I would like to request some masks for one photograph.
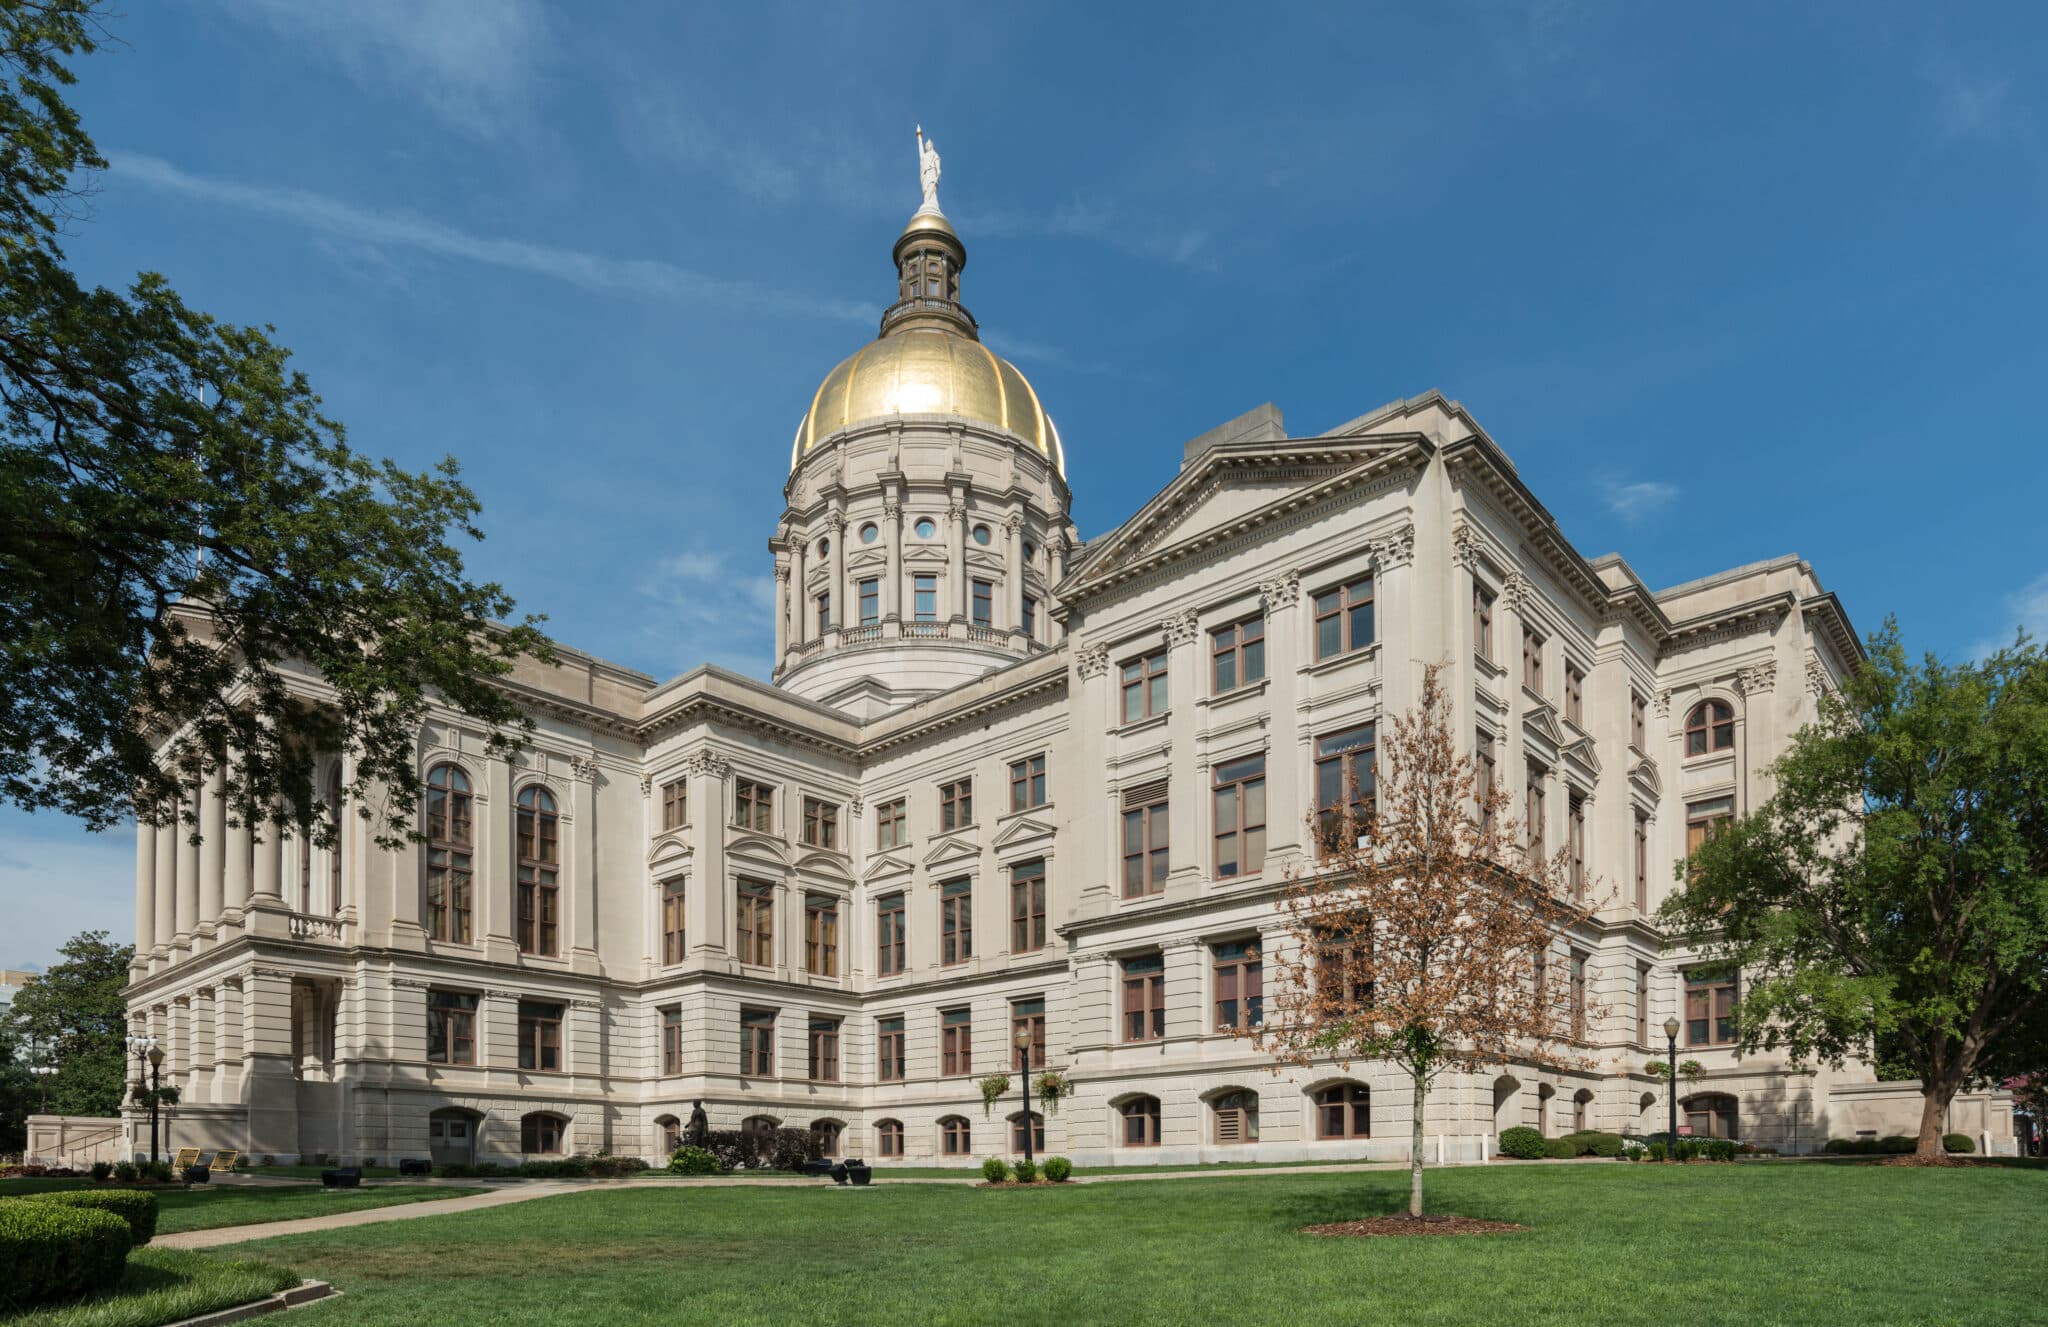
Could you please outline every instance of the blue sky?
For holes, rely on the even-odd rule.
[[[75,101],[113,167],[68,250],[88,278],[114,283],[151,268],[218,317],[274,324],[360,448],[420,466],[452,452],[483,499],[489,539],[472,560],[567,642],[665,678],[707,658],[761,676],[770,648],[768,554],[793,429],[820,376],[867,338],[893,289],[887,248],[918,199],[913,126],[921,121],[945,155],[942,201],[971,249],[963,295],[995,347],[1023,367],[1060,423],[1084,535],[1113,525],[1171,477],[1183,439],[1269,399],[1303,435],[1435,386],[1472,408],[1585,554],[1620,549],[1654,586],[1791,550],[1807,556],[1866,632],[1895,611],[1913,645],[1959,656],[2048,618],[2048,535],[2036,513],[2041,464],[2048,15],[2041,7],[1520,2],[1265,9],[1221,5],[921,6],[542,5],[535,0],[184,0],[126,7],[112,47],[82,62]],[[0,809],[0,966],[38,966],[76,929],[132,927],[132,840]]]

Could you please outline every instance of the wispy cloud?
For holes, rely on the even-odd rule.
[[[1075,200],[1044,211],[996,209],[952,212],[956,224],[965,232],[978,236],[1031,235],[1099,240],[1131,256],[1204,271],[1215,270],[1217,264],[1212,249],[1213,234],[1200,226],[1163,225],[1142,216],[1127,214],[1116,206]]]
[[[645,631],[653,643],[681,666],[694,667],[698,661],[707,661],[765,679],[772,668],[775,585],[772,577],[738,571],[727,552],[694,547],[658,560],[637,587],[650,612]]]
[[[2006,620],[2002,625],[2003,629],[1975,643],[1969,650],[1970,658],[1982,659],[2014,643],[2015,631],[2023,628],[2034,641],[2048,641],[2048,573],[2043,573],[2021,589],[2006,596],[2004,602]]]
[[[371,210],[318,193],[194,175],[156,157],[116,151],[108,153],[113,179],[281,221],[361,246],[403,249],[489,265],[557,280],[595,292],[762,311],[865,325],[873,321],[873,311],[865,305],[766,290],[748,282],[710,276],[658,259],[618,258],[565,247],[476,235],[409,213]]]
[[[1972,140],[1996,140],[2027,128],[2027,108],[2012,95],[2012,79],[1942,56],[1928,59],[1921,67],[1921,75],[1934,94],[1933,119],[1936,132],[1943,141]]]
[[[1630,525],[1637,525],[1661,512],[1679,497],[1679,486],[1661,481],[1642,481],[1627,483],[1607,479],[1602,484],[1602,499],[1612,513]]]
[[[628,81],[617,97],[616,112],[624,141],[634,153],[655,168],[709,177],[747,199],[778,204],[820,204],[859,213],[909,212],[917,203],[914,147],[907,142],[892,179],[873,143],[854,139],[832,126],[792,125],[772,144],[764,140],[759,124],[723,106],[705,107],[701,84],[652,83],[637,79]]]
[[[373,92],[395,92],[422,100],[437,117],[480,139],[501,137],[528,122],[545,55],[554,48],[545,11],[537,0],[227,0],[230,14],[264,24],[282,37],[299,42],[317,55],[337,61],[352,80]]]

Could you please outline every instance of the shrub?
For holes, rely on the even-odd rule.
[[[678,1149],[671,1158],[668,1167],[671,1173],[686,1175],[706,1175],[718,1173],[721,1168],[717,1157],[708,1148],[689,1146]]]
[[[467,1163],[447,1163],[437,1167],[437,1174],[444,1178],[465,1178],[471,1176],[474,1172],[474,1167]]]
[[[1572,1159],[1581,1154],[1576,1140],[1568,1137],[1553,1138],[1544,1141],[1543,1156],[1552,1159]]]
[[[1701,1154],[1701,1140],[1682,1137],[1673,1144],[1671,1154],[1676,1161],[1689,1162],[1699,1158]]]
[[[1545,1155],[1545,1140],[1539,1132],[1532,1128],[1517,1126],[1503,1131],[1498,1137],[1498,1150],[1501,1155],[1522,1159],[1539,1159]]]
[[[1733,1162],[1736,1155],[1736,1145],[1733,1140],[1722,1138],[1710,1138],[1701,1142],[1701,1152],[1706,1160],[1717,1162]]]
[[[114,1178],[120,1183],[132,1183],[137,1180],[139,1173],[137,1165],[131,1161],[123,1161],[116,1164],[113,1169]]]
[[[1589,1130],[1566,1135],[1577,1147],[1577,1155],[1591,1155],[1610,1158],[1621,1156],[1623,1139],[1620,1135],[1604,1131]]]
[[[0,1262],[9,1272],[0,1282],[0,1310],[9,1310],[54,1300],[75,1298],[95,1290],[110,1288],[121,1278],[131,1241],[129,1224],[113,1212],[37,1201],[0,1201]]]
[[[1074,1168],[1069,1158],[1054,1156],[1046,1159],[1044,1166],[1044,1174],[1047,1179],[1055,1183],[1065,1183],[1070,1177]]]
[[[649,1168],[639,1158],[615,1156],[607,1153],[601,1153],[596,1156],[587,1158],[590,1176],[602,1178],[619,1178],[633,1175]]]
[[[60,1191],[32,1195],[29,1200],[69,1207],[107,1211],[121,1217],[130,1229],[132,1244],[138,1247],[148,1243],[155,1233],[158,1219],[158,1202],[153,1194],[137,1190],[108,1189]]]
[[[1879,1152],[1890,1155],[1910,1154],[1917,1149],[1917,1139],[1901,1135],[1885,1136],[1879,1140]]]
[[[981,1169],[985,1180],[990,1183],[1001,1183],[1009,1179],[1011,1174],[1009,1165],[1001,1158],[992,1157],[983,1161]]]
[[[1624,1141],[1621,1155],[1626,1161],[1637,1162],[1643,1161],[1647,1157],[1648,1148],[1646,1144],[1637,1139],[1629,1139]]]
[[[90,1169],[91,1177],[98,1182],[105,1182],[113,1172],[113,1163],[101,1161],[93,1164]]]
[[[1654,1141],[1647,1144],[1645,1148],[1646,1161],[1657,1163],[1665,1162],[1669,1154],[1667,1144],[1661,1141]]]
[[[1975,1143],[1970,1135],[1962,1133],[1949,1133],[1944,1135],[1942,1140],[1944,1148],[1947,1152],[1961,1154],[1973,1153],[1975,1149]]]
[[[1027,1184],[1034,1183],[1038,1176],[1038,1169],[1034,1160],[1020,1160],[1014,1166],[1014,1177],[1018,1183]]]

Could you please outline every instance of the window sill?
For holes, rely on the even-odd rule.
[[[1539,692],[1530,687],[1525,683],[1520,690],[1525,701],[1536,707],[1555,712],[1555,707],[1553,703]]]
[[[1506,667],[1487,655],[1475,650],[1472,657],[1475,666],[1482,675],[1497,681],[1505,677]]]
[[[1347,666],[1364,661],[1376,661],[1380,652],[1380,643],[1376,641],[1371,644],[1302,665],[1296,669],[1299,676],[1316,676],[1341,670]]]
[[[1195,703],[1198,708],[1218,707],[1263,695],[1270,686],[1270,677],[1263,677],[1255,681],[1246,682],[1224,691],[1213,691],[1209,695],[1197,698]]]
[[[849,851],[845,848],[806,841],[800,841],[800,846],[813,851],[831,854],[838,857],[845,858],[850,856]]]
[[[1015,807],[998,818],[997,825],[1002,825],[1011,820],[1036,813],[1044,814],[1053,810],[1056,804],[1049,798],[1045,801],[1020,807]]]
[[[1173,713],[1169,710],[1121,723],[1109,730],[1111,736],[1130,737],[1153,728],[1165,726]]]

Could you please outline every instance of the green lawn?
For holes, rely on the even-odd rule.
[[[476,1194],[487,1189],[450,1186],[381,1186],[351,1190],[326,1191],[317,1186],[220,1186],[151,1188],[158,1201],[160,1234],[294,1219]],[[75,1179],[13,1179],[0,1181],[0,1197],[58,1189],[94,1187],[91,1181]]]
[[[1335,1241],[1296,1235],[1297,1226],[1399,1211],[1406,1194],[1401,1173],[1241,1176],[1009,1192],[905,1182],[857,1188],[610,1188],[455,1216],[282,1238],[237,1247],[342,1287],[346,1297],[317,1311],[328,1324],[679,1323],[1046,1323],[1442,1323],[1927,1324],[2039,1324],[2044,1300],[2036,1259],[2019,1253],[2048,1246],[2048,1175],[2036,1171],[1772,1165],[1666,1167],[1613,1165],[1458,1168],[1430,1175],[1431,1209],[1531,1225],[1519,1236]]]
[[[276,1265],[244,1257],[227,1257],[167,1249],[143,1248],[131,1253],[117,1293],[79,1303],[9,1316],[0,1313],[0,1327],[150,1327],[249,1302],[300,1283],[298,1274]]]

